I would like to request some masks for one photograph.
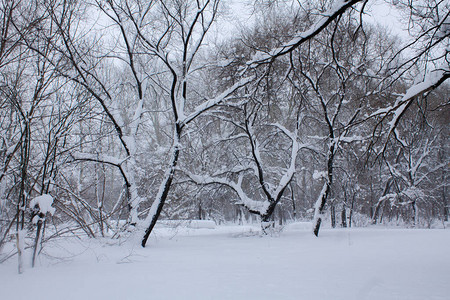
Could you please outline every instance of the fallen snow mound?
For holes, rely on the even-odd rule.
[[[40,207],[39,208],[39,212],[44,214],[49,213],[53,215],[55,211],[55,207],[52,207],[53,202],[53,198],[51,195],[47,194],[43,194],[43,195],[36,197],[30,201],[29,205],[32,209],[36,206]]]

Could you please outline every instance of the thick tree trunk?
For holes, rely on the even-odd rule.
[[[313,230],[314,235],[318,236],[320,228],[322,221],[322,216],[325,206],[326,202],[329,192],[330,188],[328,182],[325,182],[320,195],[319,198],[316,203],[314,219],[313,224],[314,225]]]
[[[383,203],[383,201],[381,201],[377,202],[377,203],[373,213],[371,222],[373,225],[377,224],[379,212],[380,208]],[[381,223],[381,220],[380,221]]]
[[[293,188],[291,183],[290,185],[292,206],[293,212],[293,219],[296,220],[297,218],[296,206],[295,201],[294,193]]]
[[[43,222],[42,219],[39,219],[37,223],[36,235],[35,240],[33,252],[32,261],[32,267],[34,268],[39,246],[40,242],[41,231]]]
[[[138,213],[138,209],[141,201],[142,201],[138,194],[138,188],[136,183],[135,174],[135,163],[134,158],[130,158],[130,161],[126,163],[126,168],[128,176],[129,186],[127,186],[127,201],[129,208],[129,216],[128,218],[129,224],[134,226],[139,222]]]
[[[265,213],[266,214],[261,215],[261,224],[262,232],[265,234],[267,234],[274,225],[274,213],[276,206],[277,202],[271,202]]]
[[[202,205],[201,201],[199,201],[198,206],[198,219],[201,220],[203,219],[203,212]]]
[[[283,224],[283,212],[280,207],[278,207],[279,217],[279,225],[282,226]]]
[[[179,144],[179,136],[177,136],[175,140],[172,156],[172,159],[170,163],[169,169],[165,177],[160,186],[159,191],[155,200],[152,205],[149,213],[145,221],[146,224],[149,224],[146,230],[143,238],[141,244],[144,248],[148,239],[159,217],[168,195],[173,179],[180,151]]]
[[[335,145],[334,143],[330,142],[331,144],[328,151],[327,170],[327,178],[325,182],[320,195],[315,205],[315,212],[313,224],[313,233],[318,237],[319,232],[322,221],[322,217],[325,206],[327,200],[331,190],[331,186],[333,178],[333,168]],[[332,134],[330,138],[335,138]]]
[[[347,221],[346,210],[345,206],[343,206],[341,212],[341,227],[346,228],[347,228]]]

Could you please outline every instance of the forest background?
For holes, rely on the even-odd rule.
[[[373,1],[252,1],[245,5],[251,18],[239,31],[224,28],[235,10],[223,0],[178,0],[38,1],[2,0],[0,4],[1,33],[0,58],[0,250],[7,243],[17,243],[16,251],[1,254],[1,261],[22,253],[26,247],[33,249],[33,262],[42,244],[55,237],[68,234],[117,238],[137,231],[142,233],[141,245],[145,245],[158,219],[173,220],[214,220],[217,224],[260,222],[262,233],[269,233],[276,225],[297,220],[312,220],[315,235],[325,220],[333,227],[365,226],[379,223],[430,228],[448,221],[449,85],[449,4],[445,1],[384,1],[403,18],[399,21],[407,30],[401,38],[384,27],[365,21],[367,10]]]

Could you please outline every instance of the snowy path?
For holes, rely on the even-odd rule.
[[[109,246],[94,240],[84,246],[74,241],[66,246],[64,251],[55,247],[46,251],[68,256],[67,249],[74,253],[79,253],[69,260],[50,265],[54,260],[42,258],[36,269],[27,269],[23,275],[16,275],[16,263],[13,259],[0,266],[0,299],[122,299],[306,299],[359,300],[363,299],[450,300],[450,230],[359,229],[347,230],[323,230],[320,239],[314,238],[309,231],[286,230],[280,237],[243,236],[237,233],[248,229],[236,227],[221,227],[214,230],[203,229],[180,233],[170,239],[166,232],[152,238],[146,249],[135,246],[129,241],[120,246]]]

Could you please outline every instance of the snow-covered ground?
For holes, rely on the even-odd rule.
[[[256,234],[258,227],[244,226],[223,226],[210,229],[179,228],[175,230],[160,228],[150,240],[146,249],[139,247],[138,239],[122,241],[121,245],[107,239],[81,241],[77,239],[55,241],[47,245],[40,257],[36,269],[27,268],[23,274],[17,275],[17,261],[12,259],[0,265],[0,299],[66,299],[122,299],[273,299],[331,299],[360,300],[365,299],[450,300],[450,230],[436,229],[432,230],[394,229],[375,228],[322,230],[320,238],[313,237],[310,231],[298,226],[288,227],[278,236],[261,237]]]

